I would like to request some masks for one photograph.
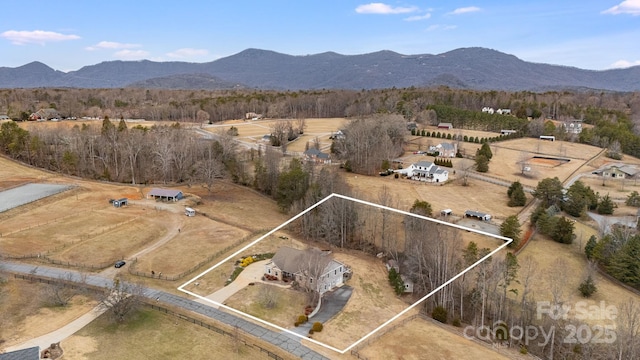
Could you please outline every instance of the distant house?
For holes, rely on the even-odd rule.
[[[394,172],[403,174],[410,178],[414,180],[428,182],[446,182],[448,179],[448,171],[443,169],[431,162],[427,161],[420,161],[404,169],[397,170]]]
[[[340,140],[345,138],[346,137],[344,131],[342,130],[338,130],[332,134],[329,138],[332,140]]]
[[[478,219],[484,221],[490,221],[491,219],[491,215],[484,213],[472,210],[468,210],[466,211],[465,212],[465,217],[469,217]]]
[[[147,198],[152,198],[157,200],[168,201],[178,201],[184,197],[182,191],[179,190],[169,189],[154,188],[147,194]]]
[[[517,130],[504,129],[502,130],[501,131],[501,135],[508,135],[513,134],[517,132]]]
[[[257,120],[262,118],[263,116],[263,115],[258,113],[252,112],[247,112],[245,115],[245,119],[248,120]]]
[[[6,115],[0,115],[0,121],[8,120],[12,120]]]
[[[403,282],[403,292],[406,293],[413,293],[414,284],[409,277],[406,276],[401,274],[401,278]]]
[[[330,253],[313,248],[305,250],[300,250],[284,246],[278,249],[275,255],[265,266],[265,274],[273,276],[280,280],[286,280],[295,281],[310,287],[321,294],[343,285],[345,276],[349,271],[345,264],[331,258]],[[316,275],[312,275],[315,271]]]
[[[551,141],[555,141],[555,136],[549,136],[541,135],[539,138],[542,140]]]
[[[632,165],[628,165],[620,163],[611,164],[593,172],[593,174],[600,175],[604,177],[616,178],[621,179],[625,179],[636,178],[636,177],[640,171],[639,169]]]
[[[45,120],[50,120],[55,118],[59,118],[60,116],[59,112],[56,109],[52,108],[48,108],[46,109],[41,109],[30,115],[29,118],[30,121]]]
[[[408,122],[407,125],[407,130],[409,130],[409,131],[417,129],[417,123],[415,122]]]
[[[444,157],[454,158],[456,156],[457,150],[457,144],[455,143],[441,143],[435,146],[437,152],[438,151],[439,152],[439,156]]]
[[[271,135],[269,134],[265,134],[267,135],[263,135],[263,138],[262,136],[261,141],[266,142],[270,142],[271,140]]]
[[[494,109],[490,107],[483,107],[482,110],[483,114],[484,113],[494,114]]]
[[[439,129],[453,129],[453,125],[450,123],[439,123],[437,127]]]
[[[495,112],[498,114],[507,115],[511,114],[511,110],[509,109],[499,109]]]
[[[583,127],[582,120],[568,120],[563,123],[566,132],[570,134],[580,134],[582,131]]]
[[[315,148],[310,148],[303,153],[305,162],[306,161],[322,164],[330,164],[331,162],[330,155],[326,153],[324,153],[319,150]]]

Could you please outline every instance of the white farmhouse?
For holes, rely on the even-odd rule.
[[[405,169],[397,170],[395,172],[403,174],[412,179],[415,180],[427,182],[446,182],[448,179],[448,171],[443,169],[431,162],[427,161],[421,161],[411,165]]]

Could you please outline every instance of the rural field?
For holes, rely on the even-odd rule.
[[[224,181],[216,182],[210,192],[199,186],[178,186],[190,198],[177,203],[164,203],[143,199],[150,187],[87,181],[33,169],[0,157],[0,190],[32,182],[76,185],[73,189],[0,214],[0,247],[4,253],[16,256],[47,252],[53,260],[82,264],[110,262],[117,258],[138,259],[133,265],[129,260],[126,269],[108,269],[109,273],[119,272],[126,279],[180,293],[174,288],[295,215],[283,214],[273,200],[250,189]],[[492,214],[496,226],[505,218],[523,209],[507,207],[507,187],[471,178],[465,187],[453,172],[459,159],[452,159],[455,166],[450,171],[451,182],[436,185],[386,177],[340,173],[351,187],[356,198],[379,203],[384,192],[390,195],[389,206],[408,211],[416,200],[429,201],[436,217],[442,209],[453,209],[453,216],[445,221],[453,221],[468,209]],[[103,358],[111,347],[146,349],[131,358],[145,358],[140,353],[161,354],[172,346],[185,354],[232,358],[237,354],[233,342],[217,349],[201,346],[188,349],[191,339],[211,339],[210,343],[230,341],[210,331],[184,323],[176,326],[173,318],[145,310],[129,327],[110,327],[103,318],[64,342],[73,358]],[[334,257],[353,268],[353,278],[347,282],[355,290],[344,310],[325,324],[325,331],[312,335],[314,339],[339,348],[346,347],[409,305],[410,301],[393,293],[382,261],[359,252],[334,250]],[[493,157],[487,175],[509,182],[517,180],[533,188],[542,178],[556,176],[564,181],[577,170],[589,173],[605,162],[599,158],[584,166],[586,162],[602,150],[591,146],[562,142],[542,142],[536,139],[516,139],[492,144]],[[369,358],[418,358],[427,351],[440,358],[498,358],[492,350],[455,335],[455,330],[417,319],[400,326],[360,349],[360,354]],[[535,300],[550,300],[549,280],[557,259],[564,259],[567,302],[582,300],[577,289],[587,265],[583,249],[586,240],[597,230],[578,222],[575,227],[578,238],[572,245],[559,244],[536,235],[518,256],[521,263],[528,257],[535,259],[538,275],[533,285]],[[71,307],[59,310],[35,301],[2,322],[22,329],[8,340],[15,344],[25,337],[52,330],[85,312],[95,304],[89,298],[76,297]],[[261,286],[246,288],[229,299],[228,303],[286,326],[297,311],[297,305],[269,313],[253,307]],[[330,133],[344,126],[346,119],[308,119],[304,136],[289,146],[289,151],[303,151],[306,142],[318,136],[327,146]],[[199,285],[190,284],[186,289],[205,296],[222,287],[233,270],[234,259],[198,279]],[[588,302],[594,304],[603,301],[618,305],[634,295],[596,274],[598,291]],[[285,229],[246,250],[243,256],[275,251],[281,246],[303,247],[302,243]],[[12,281],[1,286],[9,291],[10,297],[0,297],[0,310],[14,311],[22,299],[38,297],[35,283],[21,288]],[[269,131],[271,120],[250,122],[236,121],[222,125],[238,127],[240,140],[254,143]],[[582,177],[583,181],[601,194],[608,192],[615,198],[624,198],[637,187],[635,183],[609,180],[604,188],[594,177]],[[137,277],[126,271],[162,272],[166,275],[177,275],[215,254],[219,255],[183,279],[172,282]],[[404,166],[416,161],[434,158],[411,153],[442,139],[412,136],[403,158]],[[524,153],[529,162],[533,156],[566,158],[569,162],[531,162],[532,170],[528,177],[522,177],[519,163]],[[496,242],[478,234],[461,232],[464,244],[473,239],[482,247],[496,248]],[[122,197],[132,199],[130,206],[115,209],[107,200]],[[614,215],[633,216],[637,209],[620,205]],[[199,216],[188,218],[182,214],[185,204],[195,208]],[[479,144],[462,143],[463,149],[467,154],[475,152]],[[243,347],[242,356],[261,358]],[[640,164],[640,160],[625,157],[625,162]],[[280,299],[292,299],[283,290]],[[469,136],[487,136],[481,132]]]

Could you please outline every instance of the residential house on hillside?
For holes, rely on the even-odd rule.
[[[507,115],[511,114],[511,110],[509,109],[499,109],[495,112],[498,114]]]
[[[437,145],[436,144],[435,149],[439,152],[439,156],[444,157],[454,158],[456,156],[457,150],[457,144],[455,143],[441,143]]]
[[[483,113],[495,114],[493,113],[495,112],[493,108],[489,107],[483,107],[482,110]]]
[[[0,121],[7,120],[12,120],[6,115],[0,115]]]
[[[338,130],[332,134],[329,138],[329,139],[334,140],[341,140],[346,138],[344,130]]]
[[[431,162],[427,161],[420,161],[404,169],[396,170],[395,172],[406,175],[408,177],[414,180],[422,181],[427,182],[446,182],[448,179],[448,171],[443,169]]]
[[[452,123],[439,123],[437,127],[439,129],[453,129],[453,127]]]
[[[345,278],[350,272],[346,265],[333,259],[328,252],[313,248],[302,250],[292,248],[284,246],[279,249],[271,260],[265,266],[265,274],[274,276],[279,280],[288,280],[295,281],[304,286],[312,289],[321,295],[326,292],[343,285]]]
[[[60,116],[59,112],[56,109],[52,108],[48,108],[46,109],[40,109],[34,113],[33,113],[29,116],[29,120],[31,121],[42,120],[50,120],[55,118],[59,118]]]
[[[568,120],[563,123],[566,132],[570,134],[579,134],[582,132],[583,126],[582,120]]]
[[[252,112],[247,112],[245,115],[245,119],[248,120],[257,120],[262,118],[263,116],[263,115],[258,113]]]
[[[304,157],[304,160],[307,161],[319,164],[330,164],[331,162],[330,155],[326,153],[324,153],[319,150],[315,148],[310,148],[303,153]]]

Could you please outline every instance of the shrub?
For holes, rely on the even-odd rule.
[[[310,335],[314,334],[314,330],[312,329],[310,329],[308,333]]]
[[[311,330],[317,332],[321,332],[323,329],[323,324],[320,322],[314,322]]]
[[[296,321],[294,324],[295,327],[297,327],[301,324],[300,323]]]
[[[520,353],[523,355],[527,355],[528,353],[528,351],[526,347],[524,346],[523,345],[520,349]]]
[[[444,307],[440,306],[436,306],[433,310],[431,315],[433,319],[442,323],[447,323],[447,319],[448,313],[446,309]]]
[[[597,288],[593,279],[591,275],[589,275],[579,286],[579,290],[583,297],[587,298],[597,291]]]
[[[298,322],[301,324],[306,323],[308,321],[308,317],[305,315],[299,315],[298,318]]]
[[[461,327],[461,322],[459,318],[457,317],[452,321],[452,325],[456,327]]]

